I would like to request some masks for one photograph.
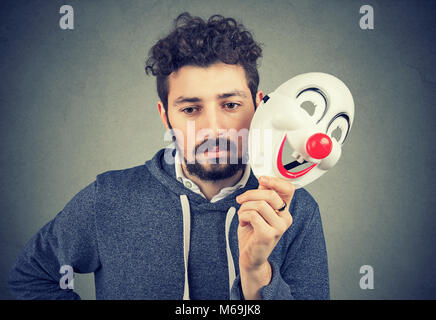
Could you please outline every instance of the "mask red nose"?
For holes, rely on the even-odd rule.
[[[332,142],[329,136],[323,133],[317,133],[309,137],[309,138],[306,143],[306,149],[310,157],[314,158],[315,159],[323,159],[327,157],[330,153],[332,149]]]

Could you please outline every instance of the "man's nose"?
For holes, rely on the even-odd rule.
[[[219,110],[214,110],[217,109],[211,106],[206,106],[202,111],[201,115],[195,121],[195,136],[197,143],[211,139],[215,139],[219,137],[220,131],[222,127],[220,120],[219,113],[218,115]]]
[[[224,125],[222,117],[220,117],[220,110],[217,109],[212,107],[207,109],[203,116],[201,129],[205,129],[205,134],[209,135],[208,136],[207,138],[215,138],[219,136],[219,132],[224,128],[223,125]]]

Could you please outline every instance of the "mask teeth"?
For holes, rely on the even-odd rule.
[[[299,155],[296,159],[299,163],[303,163],[304,161],[304,159],[302,155]]]
[[[295,150],[292,154],[292,158],[293,156],[299,163],[303,163],[304,161],[304,159],[302,155],[296,151]]]

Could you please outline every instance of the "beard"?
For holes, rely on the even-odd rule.
[[[245,168],[248,158],[248,154],[245,154],[241,157],[235,158],[231,156],[231,150],[238,150],[235,144],[231,141],[229,139],[217,138],[216,141],[210,140],[201,143],[195,147],[194,151],[196,155],[199,148],[202,151],[205,147],[222,146],[226,146],[227,154],[227,158],[224,162],[222,158],[209,159],[211,163],[197,161],[196,156],[194,162],[188,162],[184,155],[184,160],[186,169],[190,175],[193,175],[204,181],[212,181],[223,180],[232,177]],[[179,150],[180,154],[184,153]]]
[[[245,168],[245,164],[243,163],[242,158],[238,158],[238,163],[234,164],[228,164],[230,163],[222,164],[217,163],[215,164],[202,164],[197,162],[193,163],[186,163],[186,168],[189,174],[197,176],[200,179],[204,181],[210,181],[223,180],[232,177],[236,174],[242,169]]]

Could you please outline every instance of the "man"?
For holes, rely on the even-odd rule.
[[[246,135],[256,107],[264,96],[258,89],[259,80],[256,61],[261,55],[261,49],[247,30],[233,19],[215,15],[207,21],[183,13],[175,21],[174,30],[151,48],[145,71],[157,76],[158,110],[163,123],[173,135],[173,144],[159,152],[143,165],[123,170],[111,171],[98,175],[95,181],[78,193],[55,218],[46,225],[30,240],[14,265],[9,282],[11,290],[18,298],[75,299],[79,297],[73,290],[62,284],[62,273],[70,267],[77,273],[95,273],[96,299],[329,299],[327,257],[319,209],[312,197],[303,189],[296,189],[287,181],[271,177],[262,177],[257,181],[246,162]]]

